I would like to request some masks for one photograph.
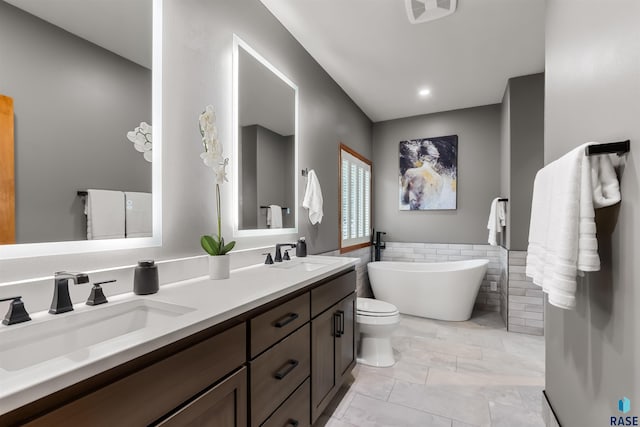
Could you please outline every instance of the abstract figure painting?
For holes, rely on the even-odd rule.
[[[457,163],[458,141],[457,135],[447,136],[400,141],[399,146],[400,163],[399,178],[399,210],[446,210],[457,209]]]

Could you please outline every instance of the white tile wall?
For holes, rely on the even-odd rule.
[[[356,285],[357,295],[361,297],[373,297],[373,295],[369,282],[367,270],[367,265],[371,260],[371,247],[367,247],[342,254],[341,255],[339,250],[323,253],[320,255],[351,257],[360,259],[360,263],[356,267]]]
[[[509,251],[503,247],[499,247],[500,261],[500,310],[501,316],[506,326],[508,323],[508,277],[509,271],[508,267]]]
[[[507,325],[509,331],[518,332],[535,335],[544,335],[544,297],[541,288],[533,284],[531,280],[525,276],[526,251],[509,251],[508,268],[508,320]]]
[[[475,304],[476,308],[491,311],[500,311],[501,301],[501,290],[503,279],[503,267],[500,262],[500,248],[488,245],[455,244],[414,243],[394,242],[386,242],[386,249],[382,251],[382,261],[436,262],[466,260],[482,258],[490,261]],[[497,291],[491,291],[490,282],[496,281]]]

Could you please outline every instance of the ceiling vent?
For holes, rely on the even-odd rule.
[[[412,24],[416,24],[430,21],[445,17],[456,11],[457,0],[405,0],[406,8],[409,20]]]

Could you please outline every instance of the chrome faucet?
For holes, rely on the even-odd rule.
[[[73,305],[70,297],[68,286],[68,280],[72,280],[76,284],[82,284],[90,282],[87,274],[81,273],[60,272],[56,272],[54,276],[54,293],[49,313],[54,314],[58,314],[74,310],[73,309]]]
[[[277,262],[282,262],[283,260],[280,248],[282,247],[286,247],[295,248],[297,244],[293,243],[285,243],[283,244],[276,244],[275,256],[274,261]]]

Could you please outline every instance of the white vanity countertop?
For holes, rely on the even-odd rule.
[[[323,279],[357,264],[359,259],[327,256],[311,256],[275,265],[258,265],[232,270],[229,280],[210,280],[206,276],[162,286],[157,294],[146,296],[139,296],[129,293],[110,297],[107,304],[93,307],[80,303],[74,305],[75,311],[54,316],[44,312],[32,314],[32,321],[10,326],[0,325],[0,358],[5,357],[8,333],[15,337],[20,329],[59,318],[138,300],[154,301],[188,307],[191,311],[177,316],[158,320],[152,325],[76,351],[17,370],[5,370],[0,359],[0,415],[5,413],[176,341],[215,325]],[[301,269],[285,269],[286,263],[295,263],[304,260],[324,264],[312,272]],[[94,328],[100,328],[100,324],[96,323]],[[39,349],[35,343],[34,350]]]

